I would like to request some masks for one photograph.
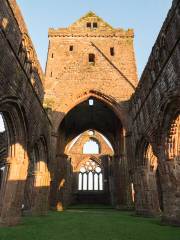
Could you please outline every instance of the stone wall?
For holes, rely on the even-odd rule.
[[[151,188],[151,184],[150,180],[146,183],[147,187],[147,191],[143,186],[142,191],[136,180],[141,177],[142,185],[143,183],[144,167],[147,174],[147,162],[151,161],[151,157],[147,158],[145,152],[149,143],[152,147],[152,156],[155,155],[158,160],[158,171],[160,175],[160,182],[162,186],[162,190],[161,194],[163,197],[163,219],[165,219],[169,222],[179,223],[179,189],[178,168],[176,164],[177,155],[173,155],[171,159],[167,157],[167,152],[172,151],[172,144],[167,147],[166,141],[172,121],[178,116],[180,108],[179,109],[180,97],[180,73],[179,69],[180,63],[180,1],[173,1],[172,7],[169,12],[167,17],[162,27],[151,53],[147,64],[139,82],[135,93],[131,99],[131,105],[130,109],[132,120],[131,134],[132,146],[131,157],[129,157],[129,164],[135,186],[136,196],[137,194],[136,205],[139,201],[138,196],[140,196],[144,202],[136,206],[136,211],[139,212],[152,213],[155,203],[154,194],[148,190]],[[147,207],[147,205],[148,194],[151,194],[149,204]],[[177,142],[177,138],[173,140]]]
[[[44,77],[33,46],[21,14],[15,0],[8,1],[4,0],[0,0],[0,57],[1,55],[0,64],[0,111],[3,115],[7,125],[9,140],[8,150],[9,154],[6,161],[6,168],[3,185],[1,189],[0,211],[1,213],[1,223],[10,225],[18,222],[21,215],[21,209],[24,202],[24,189],[27,175],[32,175],[34,171],[30,171],[33,160],[32,152],[36,143],[39,147],[42,140],[45,147],[50,145],[50,130],[51,126],[46,112],[43,107],[43,102],[44,92],[42,83]],[[34,188],[44,188],[48,191],[49,184],[39,184],[37,187],[33,186]],[[46,152],[48,162],[50,159],[50,153],[47,147]],[[37,160],[38,161],[46,161],[45,157]],[[40,201],[43,201],[43,195]],[[35,204],[39,204],[37,201]]]
[[[60,210],[71,202],[70,194],[73,190],[72,173],[84,156],[80,151],[84,140],[77,142],[68,153],[68,142],[74,138],[81,129],[76,122],[83,123],[86,130],[99,127],[106,136],[107,132],[111,138],[114,150],[113,157],[108,157],[112,153],[106,145],[102,144],[102,154],[93,157],[97,161],[109,160],[107,170],[110,184],[111,202],[117,207],[132,205],[130,185],[135,188],[135,213],[147,216],[162,214],[162,220],[171,224],[180,225],[180,126],[180,1],[174,0],[171,8],[159,34],[141,78],[138,84],[133,44],[134,34],[132,30],[115,29],[95,14],[90,12],[68,27],[63,29],[49,29],[49,45],[45,78],[44,76],[26,26],[15,0],[0,0],[0,112],[5,120],[7,144],[3,144],[4,135],[0,133],[0,144],[3,148],[0,157],[0,166],[6,167],[0,177],[0,224],[13,225],[19,222],[23,210],[23,214],[45,214],[48,208],[49,188],[51,179],[50,206]],[[93,115],[87,101],[91,98],[96,101]],[[98,140],[102,143],[101,137],[97,135]],[[88,112],[90,121],[86,121]],[[48,110],[48,116],[43,104]]]
[[[62,150],[65,143],[72,134],[75,137],[82,132],[77,133],[79,127],[78,123],[87,124],[84,130],[93,129],[98,131],[97,127],[100,128],[105,136],[111,135],[115,150],[115,159],[113,162],[115,183],[114,190],[116,193],[115,205],[126,204],[126,190],[129,183],[128,178],[127,163],[124,136],[122,133],[124,128],[128,133],[129,121],[129,113],[128,115],[129,106],[128,101],[134,92],[137,84],[137,76],[136,67],[133,44],[134,35],[133,30],[116,29],[112,27],[94,13],[90,12],[84,16],[67,28],[53,29],[49,29],[49,44],[46,69],[45,90],[45,104],[52,109],[50,116],[51,116],[53,128],[52,148],[54,171],[56,172],[58,166],[62,165],[65,166],[67,162],[67,153]],[[92,111],[89,108],[88,101],[90,98],[94,99],[94,105]],[[115,117],[107,122],[107,115],[110,111]],[[54,182],[55,190],[60,185]],[[90,59],[90,53],[94,58],[94,62]],[[61,175],[65,175],[67,171],[63,170]],[[122,173],[121,177],[118,173],[120,169]],[[69,114],[73,112],[72,116],[68,118]],[[112,131],[116,125],[116,131]],[[68,129],[73,130],[70,134]],[[58,174],[56,175],[60,175],[60,169]],[[52,195],[54,191],[52,187]]]
[[[62,118],[72,107],[76,105],[81,98],[92,91],[100,93],[106,96],[111,96],[118,104],[122,104],[129,99],[134,91],[137,84],[137,77],[133,43],[134,34],[132,30],[114,29],[93,13],[89,13],[67,28],[63,29],[49,29],[49,45],[46,72],[45,88],[46,96],[46,100],[51,106],[55,112],[61,113],[61,115],[55,114],[52,115],[53,125],[56,131]],[[99,26],[94,29],[86,26],[87,22],[96,22]],[[88,60],[89,54],[95,54],[95,63],[90,63]],[[114,48],[114,56],[111,55],[110,48]],[[71,51],[70,47],[74,48]]]

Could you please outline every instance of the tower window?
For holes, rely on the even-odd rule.
[[[55,57],[54,56],[54,54],[52,52],[51,58]]]
[[[114,51],[114,47],[112,47],[111,46],[110,51],[111,56],[114,56],[115,52]]]
[[[69,51],[73,51],[73,46],[71,45],[70,44]]]
[[[87,22],[87,28],[91,28],[91,22]]]
[[[90,63],[94,64],[95,62],[95,54],[89,54],[89,63]]]
[[[97,22],[93,22],[93,28],[97,28]]]

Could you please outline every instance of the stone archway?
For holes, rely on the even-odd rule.
[[[16,101],[10,100],[5,100],[0,102],[0,111],[3,116],[6,127],[7,137],[7,153],[5,161],[5,165],[3,181],[1,187],[0,209],[1,219],[1,224],[9,225],[13,225],[17,224],[20,220],[23,201],[24,195],[24,190],[27,174],[27,170],[29,161],[27,151],[27,137],[26,124],[25,117],[21,108]]]
[[[146,140],[142,139],[141,140],[138,145],[137,143],[136,156],[136,165],[133,174],[133,180],[135,191],[135,209],[137,214],[139,215],[148,216],[152,216],[156,215],[160,213],[159,201],[159,197],[157,183],[157,176],[158,160],[156,156],[155,156],[153,152],[152,145],[147,142]]]
[[[26,183],[25,194],[25,203],[24,214],[30,213],[34,215],[42,215],[46,214],[48,209],[49,209],[49,203],[48,199],[49,197],[50,175],[49,169],[48,162],[49,157],[48,150],[45,139],[42,135],[41,138],[35,143],[30,155],[31,156],[31,160],[28,171],[28,175]]]
[[[180,220],[179,222],[180,213],[179,215],[180,209],[180,187],[179,189],[180,183],[180,109],[176,108],[179,106],[175,100],[174,102],[170,103],[167,108],[165,112],[164,119],[161,131],[162,131],[161,138],[161,147],[159,152],[160,160],[160,171],[162,180],[163,202],[164,209],[162,219],[165,222],[176,225],[180,225]]]
[[[113,206],[122,205],[120,206],[126,205],[127,198],[127,172],[124,168],[128,165],[124,162],[127,161],[125,153],[124,132],[123,127],[121,121],[117,115],[113,110],[113,106],[110,107],[107,103],[92,96],[86,100],[78,104],[68,112],[62,121],[61,121],[57,135],[58,135],[57,147],[56,152],[55,178],[52,186],[51,187],[51,195],[52,205],[57,205],[57,195],[58,191],[60,194],[58,198],[62,198],[65,205],[71,202],[70,196],[68,192],[71,192],[71,188],[68,187],[68,182],[71,177],[67,177],[67,172],[72,172],[72,164],[70,159],[65,151],[67,145],[80,134],[85,131],[89,129],[95,130],[100,132],[109,139],[113,146],[115,153],[115,155],[112,160],[112,175],[113,187],[111,190],[113,193]],[[120,170],[124,174],[119,174]],[[90,101],[94,103],[91,106]],[[58,177],[60,179],[57,181]],[[54,199],[56,199],[54,203]]]

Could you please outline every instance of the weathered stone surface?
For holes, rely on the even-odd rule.
[[[57,148],[52,149],[54,162],[55,178],[51,190],[52,206],[54,203],[55,196],[60,182],[65,182],[64,186],[59,188],[61,192],[74,191],[71,187],[67,188],[67,183],[69,179],[66,175],[67,170],[66,165],[67,159],[72,158],[71,167],[73,173],[74,165],[72,154],[65,151],[69,142],[83,132],[92,129],[96,130],[108,137],[115,150],[113,155],[112,162],[113,175],[107,180],[111,194],[105,198],[111,198],[114,206],[124,206],[128,205],[127,201],[129,188],[126,151],[125,146],[125,131],[128,131],[129,122],[128,109],[129,106],[127,102],[135,90],[137,83],[137,79],[136,66],[133,45],[133,41],[134,35],[132,30],[115,29],[93,13],[89,12],[84,16],[67,28],[63,29],[49,29],[49,47],[46,71],[45,88],[45,102],[52,109],[51,116],[53,128],[56,138],[53,144]],[[91,98],[94,102],[92,107],[88,103]],[[82,158],[85,156],[76,154],[76,158]],[[94,62],[89,59],[90,55],[94,56]],[[106,155],[105,148],[101,155]],[[121,171],[120,175],[117,171]]]
[[[157,186],[159,193],[159,200],[162,212],[163,221],[180,225],[179,211],[180,207],[179,200],[179,175],[180,171],[179,166],[179,154],[180,144],[179,140],[180,88],[180,72],[179,68],[180,64],[180,1],[173,1],[172,7],[163,25],[143,73],[134,95],[130,101],[130,109],[132,120],[132,135],[131,139],[132,144],[131,155],[129,159],[130,172],[137,177],[143,167],[144,176],[148,174],[147,164],[151,161],[151,157],[145,157],[146,148],[147,144],[151,144],[152,148],[152,155],[155,155],[157,159],[157,169],[158,173]],[[135,176],[134,182],[136,190],[136,211],[147,211],[147,203],[149,209],[147,214],[151,214],[155,209],[152,203],[147,201],[145,188],[140,186],[146,185],[151,188],[152,184],[149,180],[147,183],[147,178],[141,178],[140,185],[136,184]],[[157,194],[153,193],[153,198]]]
[[[1,183],[0,206],[1,224],[10,225],[16,224],[20,219],[22,211],[22,207],[25,203],[24,189],[27,175],[31,174],[28,167],[33,164],[33,150],[36,143],[39,147],[40,142],[43,142],[44,146],[49,146],[50,142],[50,123],[47,115],[42,105],[44,95],[42,81],[43,83],[43,74],[35,53],[34,48],[30,39],[23,20],[17,5],[15,1],[9,1],[1,0],[0,3],[0,83],[0,110],[5,120],[8,136],[7,156],[5,161],[2,159],[5,165],[5,169]],[[33,186],[35,188],[50,187],[39,184],[37,187]],[[48,161],[50,159],[50,152],[46,152]],[[36,161],[46,161],[45,157],[40,159]]]
[[[180,54],[180,1],[174,0],[171,8],[163,25],[143,73],[139,82],[137,80],[136,66],[133,46],[134,30],[115,29],[91,11],[67,28],[49,29],[49,46],[46,72],[44,76],[26,26],[15,0],[0,0],[0,113],[4,120],[6,130],[0,134],[0,225],[14,225],[19,222],[22,214],[45,214],[49,207],[58,210],[62,210],[70,204],[84,201],[110,203],[117,208],[131,208],[135,206],[136,213],[145,216],[162,215],[162,221],[169,224],[180,225]],[[89,192],[85,196],[78,191],[78,175],[80,171],[80,167],[85,165],[90,160],[102,168],[104,180],[103,194],[91,196]],[[82,150],[85,142],[92,138],[100,145],[100,152],[95,154],[84,154]],[[102,136],[103,134],[111,143],[112,149]],[[93,137],[88,134],[93,130]]]

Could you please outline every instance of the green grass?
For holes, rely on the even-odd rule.
[[[102,209],[100,210],[105,209],[112,209],[114,208],[110,205],[103,204],[105,205],[101,204],[82,204],[78,205],[72,205],[67,208],[70,209]]]
[[[22,224],[15,227],[7,228],[0,228],[0,240],[180,240],[180,228],[167,226],[160,226],[160,219],[145,218],[132,216],[132,212],[123,212],[110,209],[70,209],[63,212],[50,212],[46,217],[24,217]]]

